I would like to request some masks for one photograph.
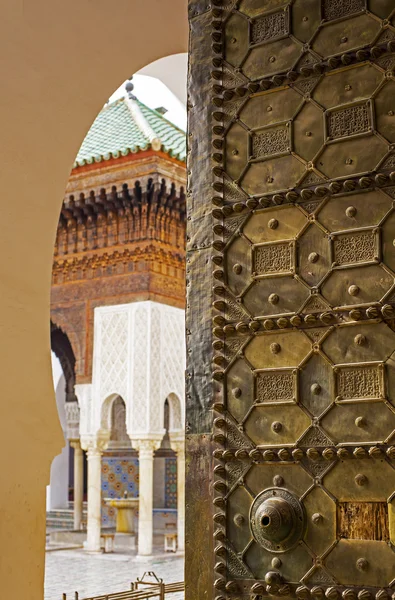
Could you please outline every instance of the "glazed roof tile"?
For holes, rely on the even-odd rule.
[[[170,156],[184,162],[186,158],[186,134],[169,121],[160,113],[148,107],[134,97],[120,99],[105,106],[97,116],[86,136],[81,146],[74,164],[74,168],[82,165],[96,163],[113,158],[117,158],[149,149],[161,150]]]

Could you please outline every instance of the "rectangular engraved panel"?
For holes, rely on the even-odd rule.
[[[290,151],[289,127],[283,126],[273,128],[254,134],[252,138],[252,152],[254,157],[257,158],[265,157]]]
[[[251,45],[269,41],[283,36],[289,34],[288,15],[286,11],[277,12],[262,16],[252,21],[251,27],[250,40]]]
[[[272,371],[266,371],[258,372],[256,382],[256,398],[257,402],[291,402],[296,400],[296,371],[292,370],[276,370]]]
[[[263,275],[270,275],[277,274],[279,275],[292,273],[294,269],[294,247],[293,243],[287,242],[282,242],[278,243],[266,244],[254,247],[254,273],[256,276]]]
[[[369,107],[365,104],[361,104],[359,105],[353,106],[328,112],[327,115],[327,136],[331,139],[336,139],[348,136],[362,133],[370,131],[371,125]]]
[[[337,400],[367,399],[377,399],[383,397],[383,368],[381,364],[376,366],[365,366],[339,367],[335,368],[336,378]]]
[[[373,261],[377,253],[377,246],[376,235],[371,231],[366,231],[362,232],[357,232],[336,236],[334,240],[334,257],[337,264],[341,265]]]
[[[338,504],[337,511],[338,537],[349,539],[388,541],[389,537],[388,510],[388,506],[386,502],[342,502]]]
[[[366,0],[323,0],[323,15],[326,20],[333,20],[360,12],[366,8]]]

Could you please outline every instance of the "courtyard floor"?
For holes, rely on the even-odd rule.
[[[143,575],[144,571],[154,571],[157,576],[164,579],[165,583],[184,581],[184,557],[175,555],[158,555],[145,559],[137,559],[135,555],[118,553],[91,555],[79,550],[61,550],[46,553],[45,590],[45,600],[62,600],[62,594],[66,592],[67,600],[74,600],[74,592],[77,591],[80,599],[95,595],[130,589],[130,583]],[[169,600],[183,600],[184,594],[176,593],[168,596]]]

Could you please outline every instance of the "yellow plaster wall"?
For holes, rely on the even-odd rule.
[[[2,597],[25,600],[40,600],[43,596],[45,526],[45,487],[48,482],[51,459],[61,450],[62,438],[52,384],[49,339],[49,301],[53,245],[60,208],[70,169],[82,139],[102,105],[121,82],[146,64],[162,56],[187,51],[187,29],[186,0],[0,0],[0,90],[0,175],[1,197],[0,274],[0,365],[1,373],[0,440],[1,477],[0,500],[0,584]]]

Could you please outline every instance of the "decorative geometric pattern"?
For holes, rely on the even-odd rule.
[[[104,455],[102,458],[102,472],[101,479],[102,501],[102,526],[111,527],[115,527],[116,517],[116,509],[105,504],[105,498],[122,498],[126,490],[129,497],[138,497],[139,493],[139,463],[138,458],[127,456],[108,456]],[[177,462],[176,458],[170,457],[165,457],[165,466],[164,495],[165,501],[163,509],[177,509]],[[165,519],[168,515],[164,512]]]
[[[127,424],[127,434],[151,433],[163,434],[164,402],[169,397],[170,409],[170,431],[184,430],[185,344],[184,310],[149,301],[95,308],[94,362],[92,377],[92,401],[81,403],[81,431],[88,435],[96,435],[101,428],[109,427],[109,409],[113,395],[120,395],[126,406]]]
[[[329,112],[327,119],[327,130],[329,138],[335,139],[360,133],[368,132],[371,126],[368,107],[364,104],[362,104]]]
[[[394,496],[395,366],[393,355],[395,348],[395,229],[393,145],[395,141],[395,9],[391,3],[360,0],[258,2],[250,0],[224,4],[218,0],[213,9],[213,127],[214,309],[213,324],[214,404],[213,439],[215,444],[213,478],[215,556],[214,597],[235,600],[242,597],[355,598],[388,598],[393,592]],[[285,489],[302,505],[306,525],[297,545],[284,551],[280,542],[267,543],[266,527],[273,528],[275,541],[281,527],[292,537],[286,511],[257,521],[251,511],[261,493],[274,489],[274,507],[277,488]],[[344,520],[338,508],[346,503],[357,512],[354,519]]]
[[[169,457],[165,459],[165,508],[169,508],[176,509],[177,507],[177,462],[176,458]]]
[[[117,308],[110,312],[102,312],[98,313],[98,320],[95,324],[101,341],[101,351],[99,361],[97,368],[100,374],[99,384],[101,400],[105,400],[110,394],[116,392],[122,397],[126,397],[127,389],[128,349],[128,313],[124,310],[120,312]]]
[[[122,498],[126,490],[129,497],[138,497],[139,483],[139,463],[137,458],[126,456],[120,456],[114,457],[102,456],[102,474],[101,479],[102,501],[102,526],[115,526],[116,516],[116,509],[105,504],[105,498]]]

